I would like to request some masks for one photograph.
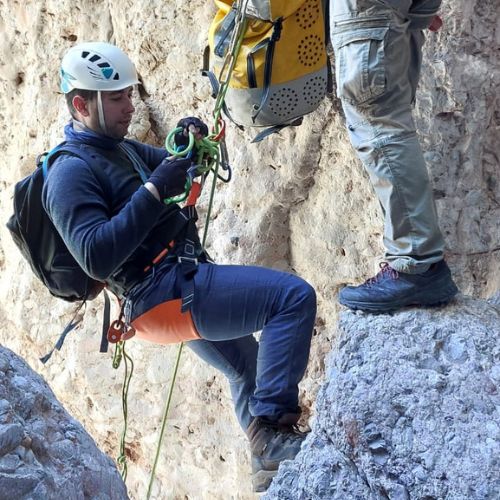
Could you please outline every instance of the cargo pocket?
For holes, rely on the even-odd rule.
[[[353,29],[349,31],[348,26],[344,26],[342,32],[333,35],[333,44],[335,49],[337,93],[338,97],[352,104],[363,104],[383,94],[386,90],[386,73],[384,51],[384,42],[389,26],[377,27],[359,27],[359,23],[353,22]]]

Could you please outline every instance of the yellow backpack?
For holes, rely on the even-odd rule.
[[[247,23],[243,39],[229,83],[229,87],[225,99],[225,111],[229,118],[239,126],[272,127],[258,135],[255,142],[287,125],[300,125],[303,116],[317,108],[327,92],[330,82],[330,73],[326,48],[325,8],[322,0],[248,0],[245,16]],[[228,50],[237,15],[235,0],[215,0],[218,10],[209,30],[209,46],[213,73],[218,77]]]

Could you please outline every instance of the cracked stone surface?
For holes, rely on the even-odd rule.
[[[78,499],[121,500],[128,498],[125,486],[113,461],[98,449],[94,441],[78,422],[65,411],[43,379],[10,350],[0,346],[0,498],[35,500],[58,498]]]
[[[287,129],[258,145],[249,143],[256,131],[241,131],[228,124],[227,142],[234,173],[232,183],[218,187],[209,234],[209,253],[220,263],[264,265],[297,272],[317,288],[319,307],[309,366],[300,390],[305,416],[314,415],[316,395],[325,377],[325,356],[337,343],[339,310],[335,295],[345,283],[358,283],[376,273],[382,254],[382,215],[367,176],[349,144],[338,100],[331,96],[298,128]],[[34,169],[35,156],[60,142],[63,126],[70,117],[58,88],[58,65],[64,52],[75,43],[97,39],[113,41],[131,55],[145,84],[134,100],[137,110],[130,135],[160,146],[179,117],[195,114],[210,122],[213,103],[208,82],[200,74],[202,55],[215,7],[213,1],[72,0],[11,0],[0,4],[0,145],[4,161],[0,173],[0,215],[5,222],[11,213],[13,184]],[[462,293],[487,299],[500,289],[499,93],[500,83],[498,0],[450,0],[443,3],[444,28],[437,33],[427,33],[421,82],[417,94],[415,117],[427,161],[446,244],[446,257]],[[10,239],[4,224],[0,224],[0,342],[24,358],[50,385],[60,401],[82,423],[104,452],[116,458],[122,425],[120,394],[124,371],[111,369],[111,355],[98,354],[102,316],[102,300],[89,303],[82,327],[69,336],[62,351],[55,354],[50,364],[42,367],[37,358],[47,353],[74,313],[73,306],[53,299],[32,275]],[[158,498],[216,498],[252,499],[247,442],[233,415],[228,387],[220,375],[185,350],[171,411],[171,418],[153,493]],[[156,444],[158,428],[176,354],[176,347],[164,348],[133,341],[128,346],[136,367],[130,390],[128,443],[129,459],[128,491],[132,498],[144,498]],[[442,349],[459,361],[465,352],[460,337]],[[201,222],[207,208],[206,193],[200,204]],[[9,437],[0,446],[10,448]]]
[[[341,315],[338,346],[329,357],[325,383],[318,395],[315,418],[312,430],[295,461],[284,463],[264,498],[286,500],[312,499],[347,500],[415,499],[494,500],[500,490],[500,416],[498,412],[500,400],[500,294],[490,302],[461,297],[450,306],[439,309],[420,310],[412,309],[389,316],[347,312]]]

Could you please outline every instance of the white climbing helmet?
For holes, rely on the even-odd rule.
[[[101,91],[117,91],[139,83],[134,65],[127,55],[119,48],[114,45],[104,42],[85,42],[72,47],[63,58],[60,71],[61,81],[60,87],[63,93],[68,93],[74,89],[79,89]]]

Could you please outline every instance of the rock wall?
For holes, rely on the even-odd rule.
[[[126,488],[112,460],[98,449],[90,436],[62,407],[41,377],[11,351],[0,345],[0,499],[43,499],[58,498],[79,499],[104,498],[112,500],[122,500],[127,498]]]
[[[338,288],[347,282],[359,281],[373,274],[382,255],[381,239],[382,217],[368,179],[350,148],[337,99],[330,98],[297,129],[289,129],[257,146],[248,142],[255,132],[241,132],[230,126],[228,146],[235,172],[233,183],[219,187],[210,232],[209,251],[219,262],[260,264],[298,272],[317,288],[320,305],[309,370],[301,388],[305,410],[311,412],[324,371],[324,358],[337,334],[338,307],[335,301]],[[59,142],[68,114],[58,87],[58,65],[63,53],[76,42],[101,39],[115,42],[131,55],[145,84],[136,99],[137,115],[130,132],[139,139],[159,144],[180,116],[195,113],[208,120],[213,106],[208,83],[200,76],[201,56],[215,5],[207,1],[132,2],[128,0],[18,1],[0,2],[0,147],[4,154],[4,167],[0,172],[0,212],[4,221],[10,213],[12,184],[32,170],[36,155]],[[498,131],[499,127],[498,92],[500,73],[497,56],[500,39],[496,0],[451,0],[443,6],[445,29],[427,36],[422,82],[418,95],[416,116],[435,190],[440,218],[447,242],[447,257],[462,292],[487,298],[500,288],[500,201]],[[111,356],[97,354],[102,305],[98,299],[87,308],[83,327],[69,337],[63,351],[46,367],[36,359],[48,351],[73,312],[72,307],[52,299],[29,272],[2,225],[0,229],[0,341],[24,357],[46,379],[63,403],[85,426],[104,450],[115,456],[121,427],[120,392],[122,373],[111,368]],[[229,491],[234,498],[250,498],[247,446],[232,414],[228,390],[220,376],[185,350],[154,494],[158,498],[224,498]],[[159,422],[176,350],[133,342],[128,346],[136,365],[129,405],[129,492],[133,498],[142,498],[146,489]]]
[[[295,461],[283,465],[264,498],[286,500],[318,499],[339,500],[404,500],[413,499],[494,500],[500,490],[499,462],[500,450],[500,420],[498,415],[500,368],[497,357],[500,350],[500,294],[494,304],[467,298],[459,299],[454,305],[440,310],[409,310],[391,316],[347,312],[341,315],[338,347],[328,358],[327,380],[318,395],[313,428]]]

